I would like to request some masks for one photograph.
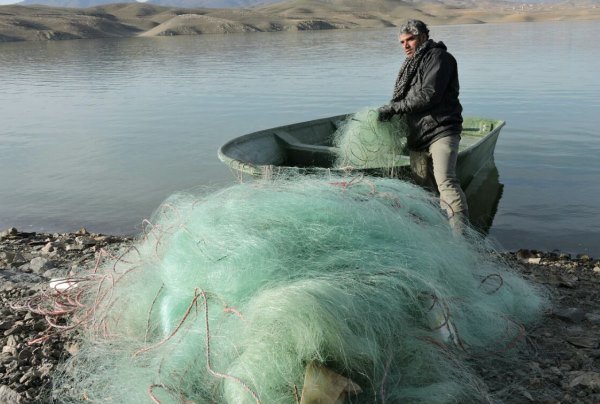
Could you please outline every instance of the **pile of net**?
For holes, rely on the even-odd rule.
[[[378,109],[366,108],[350,116],[340,125],[334,135],[333,144],[340,149],[334,166],[340,168],[365,169],[377,169],[392,170],[396,167],[403,164],[403,156],[407,155],[406,148],[407,126],[404,118],[397,115],[393,116],[391,120],[383,122],[379,121]]]
[[[143,235],[129,250],[101,265],[94,276],[72,288],[86,304],[73,320],[80,328],[79,352],[65,365],[54,390],[58,401],[197,403],[295,403],[301,400],[308,368],[326,370],[353,382],[345,402],[370,403],[482,401],[487,391],[466,360],[478,356],[506,355],[523,337],[523,325],[536,321],[546,302],[543,296],[495,255],[474,232],[466,238],[454,236],[436,201],[421,189],[403,181],[379,178],[305,177],[234,185],[213,193],[178,193],[168,199],[149,222]]]

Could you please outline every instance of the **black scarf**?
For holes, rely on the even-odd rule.
[[[426,54],[428,50],[439,45],[430,39],[419,46],[414,55],[405,59],[401,67],[395,84],[392,98],[392,102],[397,102],[404,98],[408,92],[411,82],[419,67],[424,55]]]

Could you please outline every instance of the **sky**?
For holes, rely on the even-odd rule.
[[[18,3],[24,0],[0,0],[0,5],[5,5]],[[119,0],[115,0],[111,2],[118,3],[119,1]],[[143,2],[147,0],[138,0],[139,2]],[[45,0],[40,0],[40,3],[43,3],[44,1]]]
[[[0,0],[0,5],[12,4],[17,3],[23,1],[21,0]],[[523,0],[524,3],[538,3],[544,1],[542,0]],[[510,1],[514,1],[521,2],[521,0],[508,0]],[[113,1],[116,2],[118,2],[118,0]]]
[[[22,1],[24,0],[0,0],[0,5],[14,4]],[[116,3],[120,2],[117,0],[112,1],[115,3]],[[41,0],[40,3],[43,3],[43,0]]]

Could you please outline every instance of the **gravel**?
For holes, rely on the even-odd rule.
[[[0,354],[0,404],[52,402],[50,398],[53,373],[60,362],[68,358],[76,347],[73,333],[59,332],[54,328],[50,327],[44,316],[28,309],[24,306],[33,296],[48,290],[50,280],[70,276],[83,270],[93,268],[102,251],[118,249],[119,245],[131,242],[130,237],[116,237],[88,233],[84,228],[75,233],[61,234],[25,233],[12,228],[0,233],[0,346],[2,350]]]
[[[521,250],[503,253],[530,280],[548,289],[553,299],[553,308],[546,313],[542,322],[527,333],[527,348],[520,353],[518,362],[505,366],[486,366],[478,370],[493,396],[504,403],[600,403],[600,262],[585,255],[577,256],[561,253]],[[129,237],[120,237],[89,233],[84,228],[75,233],[57,234],[22,232],[13,228],[0,232],[0,361],[0,403],[51,403],[52,377],[59,363],[69,357],[78,348],[73,333],[59,332],[50,326],[43,316],[27,308],[25,304],[34,296],[48,290],[50,279],[71,276],[93,267],[105,250],[115,250],[133,240]]]

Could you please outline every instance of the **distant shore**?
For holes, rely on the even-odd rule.
[[[377,3],[376,7],[371,3],[352,3],[352,7],[309,0],[300,0],[247,9],[214,9],[204,8],[186,9],[139,3],[113,4],[82,9],[10,5],[0,6],[0,42],[58,40],[127,37],[164,36],[263,32],[396,27],[408,18],[422,19],[433,25],[503,23],[600,19],[600,7],[591,3],[587,6],[562,3],[548,3],[512,6],[487,4],[471,8],[452,7],[434,2],[412,6],[405,3]]]

